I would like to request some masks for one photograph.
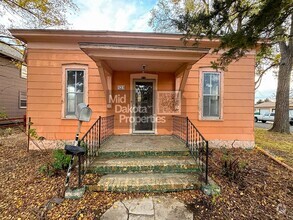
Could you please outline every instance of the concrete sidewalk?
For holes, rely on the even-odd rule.
[[[101,220],[156,220],[189,220],[193,220],[193,213],[185,207],[184,203],[170,197],[158,196],[155,197],[136,199],[120,201],[116,202],[112,207],[105,212],[101,218]]]

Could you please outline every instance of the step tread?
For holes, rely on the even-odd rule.
[[[101,177],[100,181],[95,185],[88,186],[91,191],[115,191],[119,192],[132,191],[175,191],[193,189],[197,189],[200,187],[200,183],[198,179],[198,175],[193,173],[181,174],[183,173],[171,173],[149,174],[145,175],[145,174],[138,173],[136,174],[109,174]]]
[[[164,136],[156,135],[152,136],[146,135],[135,135],[131,136],[127,135],[122,135],[118,136],[113,136],[100,148],[100,152],[142,152],[146,151],[157,152],[172,151],[170,152],[176,151],[183,151],[183,152],[187,151],[186,146],[185,148],[185,143],[181,141],[177,138],[173,136]]]
[[[190,156],[187,156],[183,157],[155,157],[135,158],[109,158],[105,159],[103,158],[99,158],[95,161],[93,162],[92,167],[103,166],[116,166],[114,167],[121,166],[158,166],[187,165],[196,165],[196,161],[191,157]]]

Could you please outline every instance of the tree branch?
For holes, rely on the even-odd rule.
[[[274,63],[276,64],[271,64],[270,66],[266,68],[262,71],[261,72],[259,75],[258,79],[255,81],[255,88],[256,90],[259,86],[263,76],[266,72],[274,67],[279,66],[279,64],[278,64]],[[256,87],[256,86],[258,83],[259,85]]]
[[[11,4],[17,6],[19,8],[24,10],[37,18],[38,18],[38,16],[30,10],[26,8],[11,0],[2,0],[5,2],[10,5]]]
[[[292,58],[293,54],[293,36],[292,38],[293,34],[293,13],[291,16],[291,27],[290,31],[289,40],[288,48]]]

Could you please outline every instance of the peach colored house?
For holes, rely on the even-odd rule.
[[[225,71],[216,70],[211,68],[211,61],[215,60],[221,55],[211,54],[210,50],[218,45],[218,41],[201,40],[198,46],[184,45],[180,39],[183,35],[171,34],[119,32],[105,31],[44,30],[36,30],[14,29],[12,33],[15,37],[27,43],[27,61],[28,71],[27,94],[27,116],[32,118],[33,125],[39,135],[49,140],[73,140],[76,129],[75,108],[78,103],[83,102],[88,103],[93,111],[92,120],[83,126],[82,133],[86,132],[99,116],[114,115],[114,134],[150,134],[164,135],[172,133],[172,115],[188,116],[198,129],[209,142],[209,146],[232,146],[249,147],[254,147],[254,121],[253,117],[254,107],[254,85],[255,51],[249,53],[241,59],[230,64]],[[172,104],[172,100],[176,100],[176,107]],[[143,109],[138,108],[145,105]],[[146,119],[137,120],[143,117]]]

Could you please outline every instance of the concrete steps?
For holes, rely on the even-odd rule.
[[[105,159],[100,158],[95,161],[91,166],[88,172],[101,174],[128,173],[181,173],[194,172],[198,171],[198,166],[193,158],[187,156],[181,157],[161,157],[129,158],[111,158]]]
[[[198,164],[191,156],[184,143],[172,136],[157,136],[137,135],[131,136],[114,136],[101,147],[98,154],[97,160],[92,163],[89,172],[102,175],[98,182],[88,186],[89,190],[96,191],[131,192],[165,192],[185,190],[199,189],[201,184],[198,178],[198,173],[199,169]]]
[[[124,192],[164,192],[179,191],[186,190],[199,189],[201,184],[198,180],[197,174],[192,173],[152,173],[148,174],[109,174],[101,177],[100,181],[95,185],[89,185],[88,188],[91,191],[101,191]]]

